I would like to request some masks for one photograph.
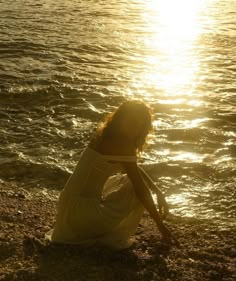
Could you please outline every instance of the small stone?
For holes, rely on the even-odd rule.
[[[21,193],[16,194],[18,195],[18,198],[23,199],[27,198],[26,197],[25,194]]]

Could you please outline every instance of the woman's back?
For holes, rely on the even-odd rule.
[[[137,161],[135,156],[128,156],[104,155],[94,150],[89,147],[87,147],[82,153],[78,162],[78,163],[69,179],[66,184],[64,189],[65,193],[69,193],[71,195],[75,195],[75,194],[86,197],[91,197],[101,199],[104,185],[108,178],[113,174],[123,170],[122,169],[121,162],[131,161],[133,162]]]

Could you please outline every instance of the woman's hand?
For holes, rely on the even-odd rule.
[[[162,219],[165,219],[166,217],[169,213],[169,208],[164,195],[162,194],[164,193],[159,192],[155,193],[157,194],[157,197],[159,212]]]
[[[176,239],[168,228],[162,223],[158,225],[158,228],[161,233],[162,237],[163,240],[169,244],[174,244],[178,246],[180,246],[180,244],[177,239]]]
[[[138,168],[145,182],[152,192],[157,195],[159,210],[160,217],[163,219],[169,214],[169,208],[164,196],[160,189],[159,189],[148,175],[139,165]]]

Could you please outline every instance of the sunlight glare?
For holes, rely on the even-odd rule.
[[[179,152],[174,156],[170,157],[171,160],[176,161],[186,161],[194,163],[198,163],[202,162],[205,157],[205,155],[196,154],[191,152],[185,152],[181,151]]]
[[[148,11],[145,15],[150,32],[147,36],[145,41],[147,49],[154,49],[157,55],[149,55],[146,57],[146,61],[150,66],[143,74],[143,78],[151,84],[158,85],[158,88],[162,88],[167,96],[190,96],[195,87],[195,77],[199,68],[199,64],[195,54],[193,55],[194,44],[201,32],[201,28],[199,22],[198,15],[204,1],[198,0],[181,0],[177,1],[167,0],[151,1],[146,1],[147,11]]]
[[[210,119],[208,118],[196,118],[198,119],[189,120],[185,120],[181,122],[181,127],[185,129],[195,128],[198,127],[202,127],[202,124],[208,121]]]

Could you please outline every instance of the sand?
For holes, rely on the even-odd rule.
[[[231,281],[236,280],[236,253],[234,228],[221,228],[212,221],[200,220],[196,218],[183,218],[170,215],[166,222],[169,227],[181,243],[180,247],[168,245],[162,241],[155,225],[146,212],[144,214],[135,235],[136,242],[128,249],[114,252],[113,250],[100,246],[85,248],[78,246],[50,244],[44,240],[44,233],[53,226],[57,201],[53,200],[42,194],[33,194],[13,186],[0,188],[0,281],[10,281],[22,280],[26,281],[37,280],[77,281],[128,280],[132,281],[139,280],[187,280],[192,281],[197,280],[201,281],[208,280],[226,280]]]

